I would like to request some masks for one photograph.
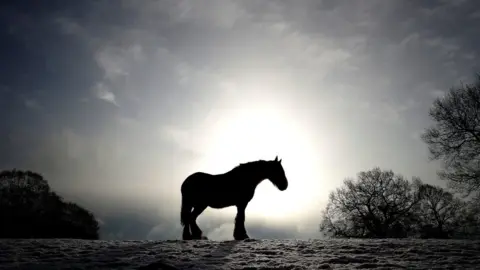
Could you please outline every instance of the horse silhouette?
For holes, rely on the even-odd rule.
[[[288,182],[281,161],[277,157],[273,160],[268,161],[262,160],[254,161],[241,164],[226,173],[214,175],[202,172],[196,172],[188,176],[181,185],[181,193],[182,197],[181,206],[181,223],[183,227],[183,240],[202,239],[202,231],[196,223],[198,216],[208,207],[219,209],[232,206],[236,206],[237,210],[233,235],[235,240],[243,240],[249,238],[245,228],[245,210],[248,204],[253,197],[258,184],[267,178],[281,191],[287,190]]]

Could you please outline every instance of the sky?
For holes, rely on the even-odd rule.
[[[433,101],[454,86],[471,82],[476,72],[480,72],[480,4],[474,0],[428,1],[334,0],[302,1],[165,0],[31,1],[15,0],[0,3],[0,114],[2,126],[0,130],[0,169],[20,168],[33,170],[45,176],[53,189],[65,198],[76,202],[94,212],[101,225],[101,236],[105,239],[178,239],[182,236],[179,215],[181,182],[192,172],[223,173],[243,162],[280,157],[290,184],[283,193],[267,181],[261,183],[247,209],[246,225],[251,238],[319,238],[318,225],[330,192],[341,186],[344,179],[378,166],[411,178],[418,175],[424,182],[444,186],[437,176],[438,163],[429,161],[427,146],[419,139],[423,130],[432,124],[427,113]],[[197,219],[206,237],[216,240],[231,239],[235,207],[220,210],[208,209]]]

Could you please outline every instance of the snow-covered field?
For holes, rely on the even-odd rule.
[[[369,268],[380,269],[480,269],[480,241],[438,240],[312,240],[308,241],[294,240],[255,240],[218,242],[205,240],[189,241],[95,241],[73,240],[0,240],[0,269],[111,269],[365,269]]]

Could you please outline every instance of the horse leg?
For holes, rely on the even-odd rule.
[[[202,232],[198,225],[197,226],[196,220],[201,213],[208,207],[206,206],[195,206],[191,214],[191,220],[190,218],[191,223],[190,223],[192,234],[192,239],[201,239],[202,237]]]
[[[192,240],[192,237],[190,233],[190,226],[187,222],[186,224],[184,224],[183,232],[182,236],[183,240]]]
[[[246,205],[237,205],[237,214],[235,220],[235,224],[234,231],[233,235],[235,240],[242,240],[250,238],[247,234],[245,227],[245,213]]]

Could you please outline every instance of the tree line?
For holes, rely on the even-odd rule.
[[[41,175],[35,172],[18,170],[13,169],[0,172],[0,238],[62,238],[95,239],[99,238],[99,228],[98,223],[93,214],[87,210],[74,203],[66,201],[60,196],[56,192],[52,191],[46,179]]]
[[[414,177],[411,181],[391,170],[383,170],[378,167],[358,173],[356,179],[346,178],[341,187],[330,193],[328,203],[322,214],[320,229],[325,235],[336,238],[403,238],[407,237],[430,238],[480,238],[480,73],[474,83],[453,87],[442,97],[435,99],[429,113],[434,125],[426,129],[422,135],[422,140],[427,144],[431,160],[441,160],[442,167],[438,174],[439,178],[447,182],[447,190],[437,186],[423,183],[421,179]]]

